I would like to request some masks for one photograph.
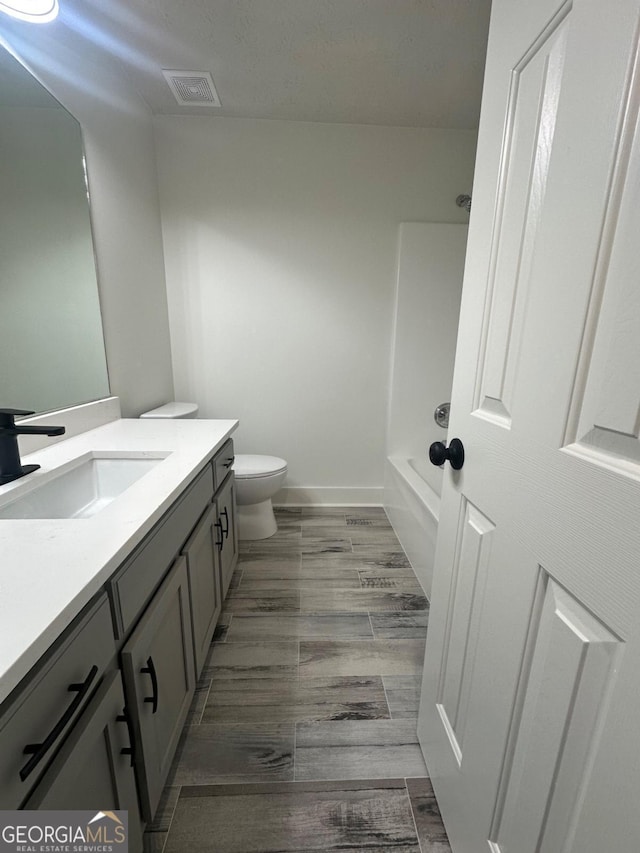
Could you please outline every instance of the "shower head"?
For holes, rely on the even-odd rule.
[[[469,214],[471,210],[471,205],[472,199],[470,195],[466,194],[461,194],[456,198],[456,202],[457,206],[465,209]]]

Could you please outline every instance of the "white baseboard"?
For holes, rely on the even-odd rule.
[[[66,430],[62,436],[52,437],[35,435],[25,436],[19,436],[18,440],[21,456],[34,452],[55,443],[62,441],[120,418],[120,402],[118,397],[109,397],[103,399],[56,411],[24,418],[21,423],[32,425],[47,426],[58,425],[65,426]]]
[[[383,506],[384,487],[286,487],[279,491],[273,499],[274,506],[303,506],[307,505],[344,506]]]

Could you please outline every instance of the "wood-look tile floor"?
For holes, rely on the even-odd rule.
[[[343,508],[277,509],[279,531],[268,540],[241,543],[240,558],[189,715],[178,754],[156,820],[144,837],[147,853],[312,853],[318,851],[389,853],[451,853],[416,736],[420,678],[428,618],[428,602],[382,508]]]

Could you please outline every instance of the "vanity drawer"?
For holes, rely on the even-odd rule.
[[[212,501],[214,486],[211,466],[207,466],[171,509],[158,523],[132,556],[126,561],[109,582],[108,587],[112,598],[117,637],[121,639],[126,636],[135,623],[207,507]]]
[[[114,661],[116,652],[109,604],[107,595],[103,595],[70,627],[46,658],[25,679],[14,699],[9,699],[0,717],[0,809],[14,809],[19,807],[40,777],[97,687],[107,667]],[[36,751],[25,754],[24,749],[28,745],[40,745]]]
[[[91,699],[78,722],[24,806],[28,810],[95,810],[98,803],[101,810],[128,810],[128,841],[129,853],[141,853],[143,846],[141,824],[134,772],[131,763],[131,738],[123,711],[125,704],[120,671],[113,670],[108,673]],[[74,845],[74,850],[82,850],[81,845]],[[107,844],[102,850],[115,849]],[[47,847],[54,851],[55,844]],[[65,844],[58,849],[65,850]]]
[[[220,488],[231,470],[234,459],[234,451],[233,440],[229,439],[218,452],[215,456],[212,463],[214,472],[214,483],[216,492]]]

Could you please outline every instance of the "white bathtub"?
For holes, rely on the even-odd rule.
[[[426,460],[395,457],[388,457],[385,470],[384,499],[385,510],[423,588],[428,598],[431,592],[436,539],[439,513],[440,498],[424,477],[428,464]]]

